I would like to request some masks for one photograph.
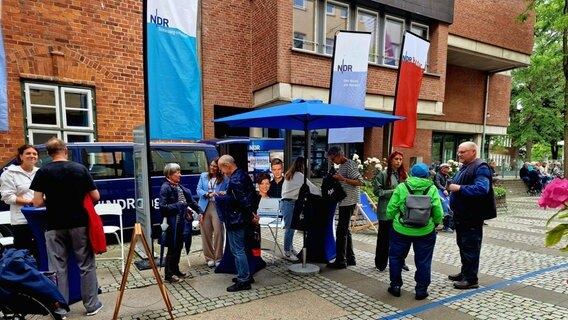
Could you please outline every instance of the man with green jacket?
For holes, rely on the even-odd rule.
[[[405,225],[400,218],[401,214],[405,209],[405,204],[409,191],[405,183],[399,184],[396,188],[387,206],[387,218],[393,220],[393,226],[390,237],[389,262],[390,286],[387,291],[398,298],[401,294],[402,278],[402,265],[406,255],[412,245],[414,252],[414,260],[417,269],[415,275],[416,284],[415,289],[417,300],[424,300],[428,295],[427,289],[431,281],[431,265],[436,237],[435,227],[442,221],[443,210],[437,189],[429,178],[429,169],[424,163],[418,163],[411,168],[411,176],[405,182],[415,195],[428,195],[431,199],[431,216],[426,226],[416,227]]]

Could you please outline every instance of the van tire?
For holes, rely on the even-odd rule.
[[[13,236],[13,234],[9,226],[7,225],[0,225],[0,238],[3,237],[9,237]]]

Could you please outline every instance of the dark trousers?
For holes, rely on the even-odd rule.
[[[355,257],[353,249],[351,231],[350,227],[351,217],[354,211],[356,205],[352,205],[348,206],[339,206],[339,218],[337,227],[336,232],[336,263],[346,263],[346,261],[355,262]]]
[[[14,247],[17,249],[28,249],[30,253],[36,260],[37,265],[40,265],[38,249],[31,229],[28,224],[23,224],[19,225],[11,225],[12,230],[14,239]]]
[[[387,266],[389,253],[390,233],[392,226],[393,220],[379,220],[378,229],[376,248],[375,255],[375,264],[376,268],[380,270],[384,270]]]
[[[461,271],[463,278],[469,282],[476,283],[478,282],[478,276],[480,255],[483,233],[483,224],[474,226],[461,224],[455,221],[456,241],[459,248],[461,261],[462,264]]]
[[[170,236],[168,243],[168,248],[165,260],[165,277],[169,278],[174,275],[177,275],[181,273],[179,267],[180,258],[184,243],[184,229],[185,221],[182,215],[178,213],[176,220],[175,225],[169,225],[168,231],[172,233]],[[191,234],[188,240],[191,241]],[[190,241],[188,248],[190,247],[191,243]]]
[[[390,283],[391,287],[402,286],[403,283],[401,273],[404,260],[412,244],[414,255],[414,259],[416,267],[415,278],[416,284],[415,288],[416,294],[422,295],[427,293],[428,286],[431,282],[431,266],[434,248],[436,240],[436,231],[434,230],[430,233],[424,236],[407,236],[399,233],[392,229],[390,237],[389,260],[389,269]]]

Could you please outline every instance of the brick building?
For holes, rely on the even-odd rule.
[[[420,94],[418,132],[414,149],[403,149],[406,162],[416,159],[429,163],[453,159],[460,140],[472,139],[480,144],[483,137],[506,134],[510,96],[510,70],[528,64],[532,46],[533,20],[522,24],[516,18],[526,7],[524,0],[501,1],[485,0],[357,0],[353,1],[309,0],[200,0],[198,38],[202,72],[204,138],[221,137],[226,135],[287,136],[292,154],[300,154],[300,134],[258,129],[236,129],[212,124],[212,119],[264,106],[278,104],[298,97],[328,101],[333,33],[343,29],[371,31],[373,35],[372,53],[369,57],[366,109],[392,113],[399,51],[404,30],[410,30],[427,38],[431,43],[428,65]],[[142,52],[142,1],[119,0],[31,0],[25,1],[3,0],[2,17],[7,63],[10,132],[0,132],[0,161],[6,161],[23,142],[39,143],[56,134],[70,141],[132,141],[132,129],[144,121],[143,63]],[[365,144],[353,144],[352,149],[366,156],[383,157],[383,128],[365,129]],[[325,150],[325,130],[312,132],[315,155],[321,156],[317,149]],[[385,39],[388,34],[395,49],[394,57],[385,56]]]

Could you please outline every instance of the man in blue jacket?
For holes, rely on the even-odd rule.
[[[478,275],[480,255],[482,241],[484,220],[496,218],[496,208],[492,180],[492,174],[488,164],[477,157],[477,145],[472,142],[464,142],[458,146],[458,158],[463,165],[448,188],[451,192],[450,199],[450,205],[454,215],[454,222],[457,244],[459,248],[462,265],[460,273],[448,276],[450,280],[454,281],[454,287],[458,289],[469,289],[478,288]]]
[[[220,169],[229,179],[228,185],[226,193],[230,200],[233,208],[232,212],[223,215],[223,219],[227,232],[227,240],[230,250],[234,257],[237,273],[235,283],[227,288],[227,292],[233,292],[251,289],[251,285],[254,281],[251,275],[247,258],[245,251],[245,229],[252,223],[257,224],[259,221],[259,217],[256,213],[258,202],[254,186],[250,177],[244,170],[238,168],[233,157],[229,155],[224,155],[219,158],[218,163]]]

